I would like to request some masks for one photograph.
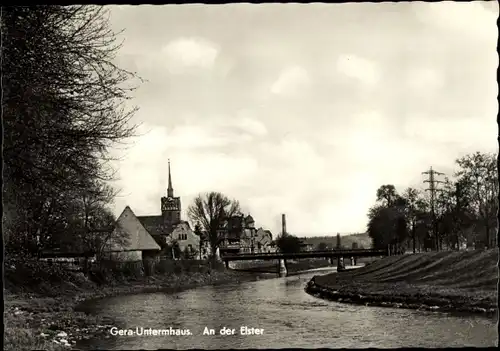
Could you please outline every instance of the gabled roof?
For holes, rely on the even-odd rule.
[[[179,225],[180,224],[186,224],[190,230],[191,228],[190,223],[187,221],[180,221]]]
[[[252,216],[249,213],[249,215],[245,217],[245,223],[249,224],[250,223],[255,223],[255,222]]]
[[[111,251],[161,250],[160,247],[144,227],[140,221],[135,215],[129,206],[127,206],[118,218],[116,222],[116,227],[113,233],[112,240],[108,248]]]
[[[152,235],[165,235],[170,234],[167,231],[166,227],[165,227],[163,218],[164,217],[156,215],[158,216],[137,216],[137,217],[146,230]]]

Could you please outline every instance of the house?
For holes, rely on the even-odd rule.
[[[271,242],[269,246],[270,252],[278,252],[278,248],[276,244],[276,241],[275,240],[271,241]]]
[[[118,218],[112,233],[103,250],[103,257],[109,259],[124,262],[141,262],[145,260],[155,259],[160,252],[161,248],[144,227],[130,207],[126,206],[122,213]]]
[[[255,237],[256,248],[256,252],[261,253],[266,253],[271,252],[273,251],[271,246],[272,240],[272,233],[268,230],[264,230],[263,228],[259,228],[256,232]]]
[[[230,217],[220,225],[218,232],[218,237],[221,238],[220,249],[220,255],[231,254],[236,254],[240,252],[241,244],[241,239],[242,233],[245,227],[243,215],[238,214]]]
[[[223,238],[220,246],[221,254],[251,253],[272,252],[271,244],[272,240],[272,233],[269,231],[262,228],[256,229],[254,219],[250,214],[246,216],[239,214],[231,217],[220,226],[219,233],[219,237]]]
[[[240,253],[254,253],[256,248],[256,241],[255,243],[256,235],[255,222],[252,216],[250,214],[244,218],[242,222],[243,226],[241,230],[240,239]]]
[[[176,225],[171,234],[167,237],[166,241],[168,245],[172,245],[174,242],[178,243],[181,252],[186,253],[188,257],[194,258],[197,255],[199,255],[201,248],[201,239],[198,235],[194,233],[187,221],[183,221]]]
[[[301,245],[301,251],[309,252],[314,250],[314,248],[312,244],[308,243],[301,242],[300,247]]]

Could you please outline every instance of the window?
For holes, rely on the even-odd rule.
[[[179,234],[179,240],[187,240],[187,235],[186,233],[183,233]]]

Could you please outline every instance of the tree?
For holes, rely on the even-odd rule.
[[[386,207],[382,205],[377,205],[370,208],[368,215],[369,220],[367,228],[367,231],[372,240],[373,248],[380,249],[386,249],[388,246],[393,244],[395,240],[395,233],[394,229],[395,219],[395,214],[394,209]]]
[[[301,244],[302,244],[301,240],[297,237],[290,234],[284,233],[280,235],[279,235],[276,240],[276,245],[280,251],[280,252],[285,253],[293,253],[300,252],[301,250]]]
[[[16,6],[2,7],[2,101],[4,178],[3,199],[5,212],[8,216],[5,230],[8,247],[36,249],[36,238],[45,236],[48,226],[63,228],[69,224],[63,213],[79,207],[73,203],[75,190],[80,193],[91,190],[93,181],[106,181],[112,179],[113,173],[109,165],[111,158],[108,151],[110,147],[134,135],[135,127],[129,123],[136,109],[124,107],[124,101],[128,100],[134,87],[128,84],[137,75],[118,68],[112,61],[120,45],[116,45],[116,36],[109,28],[105,8],[97,6],[83,6],[38,6],[26,7]]]
[[[377,201],[385,202],[385,206],[390,207],[392,206],[398,197],[396,190],[394,185],[388,184],[390,185],[382,185],[377,191]]]
[[[225,232],[221,230],[224,223],[233,216],[241,214],[239,202],[235,200],[231,200],[226,196],[218,192],[211,192],[204,194],[199,194],[188,208],[188,216],[192,222],[199,223],[206,233],[209,241],[211,252],[211,258],[215,260],[215,254],[221,243],[224,239]]]
[[[410,187],[405,190],[403,197],[406,201],[405,212],[405,216],[407,221],[410,228],[412,240],[413,248],[413,253],[417,252],[416,251],[417,229],[417,223],[419,212],[419,210],[422,206],[419,190]]]
[[[496,157],[492,154],[476,152],[477,153],[466,155],[456,160],[456,162],[460,168],[456,174],[462,185],[470,191],[470,196],[471,204],[479,223],[484,229],[484,241],[485,245],[491,247],[494,243],[490,236],[491,232],[495,225],[498,206],[498,178]]]
[[[181,249],[178,241],[176,240],[171,240],[165,247],[165,253],[167,257],[171,257],[173,259],[179,259],[183,255],[183,251]]]
[[[204,240],[202,228],[200,224],[201,223],[196,223],[194,227],[194,234],[196,234],[198,236],[199,240],[199,246],[198,250],[200,255],[200,259],[201,259],[202,249],[203,246],[204,248]]]
[[[374,248],[386,249],[390,245],[392,251],[402,251],[406,245],[408,234],[405,213],[406,203],[406,199],[400,196],[393,185],[383,185],[377,191],[377,201],[380,202],[370,209],[368,215],[369,219],[368,226],[368,233],[372,240]]]
[[[190,246],[186,246],[183,251],[182,256],[184,259],[195,259],[199,252],[194,248]]]
[[[471,210],[470,190],[467,186],[463,179],[459,179],[453,182],[448,178],[446,178],[442,187],[436,198],[436,211],[438,215],[438,223],[440,231],[440,238],[445,241],[448,247],[453,247],[458,250],[461,246],[461,242],[465,239],[464,235],[464,231],[471,226],[472,222],[473,214]]]

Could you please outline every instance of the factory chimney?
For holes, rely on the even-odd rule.
[[[286,218],[285,214],[282,214],[282,235],[285,235],[286,233]]]

